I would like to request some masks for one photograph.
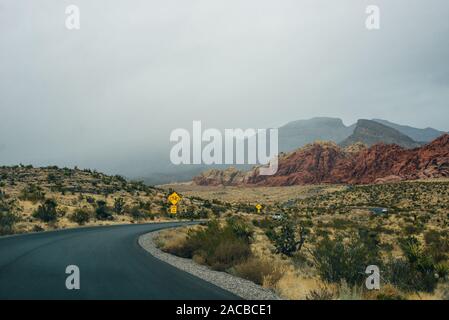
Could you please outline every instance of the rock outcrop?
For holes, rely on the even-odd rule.
[[[380,143],[367,148],[360,144],[343,148],[333,143],[313,143],[295,151],[281,156],[279,160],[279,167],[277,173],[272,176],[262,176],[258,174],[258,167],[247,172],[243,172],[232,168],[225,170],[213,170],[205,172],[194,178],[194,182],[199,185],[235,185],[281,186],[328,183],[363,184],[430,178],[449,177],[449,134],[445,134],[428,144],[414,149],[407,149],[397,145]]]

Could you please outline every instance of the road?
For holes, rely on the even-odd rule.
[[[83,228],[31,234],[0,238],[0,299],[238,299],[238,297],[216,286],[177,269],[153,257],[136,243],[139,235],[152,231],[182,224],[180,223],[169,223],[167,224],[149,224]],[[67,265],[77,265],[80,271],[80,290],[67,290],[65,283],[68,276],[65,272]]]

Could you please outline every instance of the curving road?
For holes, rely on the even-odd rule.
[[[83,228],[0,238],[0,299],[238,299],[240,298],[216,286],[177,269],[155,258],[141,248],[137,242],[139,235],[163,228],[181,225],[182,223],[125,225],[106,227]],[[80,290],[68,290],[65,285],[66,277],[65,270],[68,265],[77,265],[80,270]]]

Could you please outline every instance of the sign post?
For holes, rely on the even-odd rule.
[[[177,204],[183,199],[175,192],[174,192],[168,196],[168,200],[171,204],[170,209],[170,213],[172,214],[176,214],[177,212]]]

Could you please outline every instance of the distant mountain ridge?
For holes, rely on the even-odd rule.
[[[415,128],[410,126],[397,124],[386,120],[378,119],[372,119],[372,120],[397,130],[413,139],[414,141],[421,142],[428,142],[432,141],[437,138],[446,133],[446,132],[438,130],[428,127],[423,129]]]
[[[299,120],[288,123],[278,129],[279,133],[279,152],[285,152],[292,151],[309,143],[320,140],[323,141],[332,141],[338,143],[342,141],[352,134],[355,126],[346,126],[341,119],[337,118],[321,117],[318,117],[306,120]]]
[[[363,127],[369,127],[373,130],[365,130],[370,134],[362,135],[358,135],[359,131],[363,131],[360,126],[356,132],[357,123],[350,125],[345,125],[341,118],[329,117],[317,117],[309,119],[299,120],[290,122],[278,128],[279,140],[279,152],[292,152],[311,143],[318,141],[330,141],[337,144],[341,144],[352,135],[353,142],[360,142],[369,146],[378,142],[394,143],[407,148],[413,148],[423,143],[432,141],[434,137],[440,136],[443,132],[432,128],[420,129],[402,125],[379,119],[370,120],[369,126],[365,125]],[[181,166],[167,165],[164,170],[150,172],[144,176],[139,176],[138,179],[142,179],[146,182],[152,184],[160,184],[184,181],[190,181],[194,176],[198,176],[200,172],[210,169],[211,166],[201,165],[191,166]],[[222,174],[223,170],[230,166],[220,165],[212,167]],[[248,167],[244,168],[239,165],[239,170],[248,170]],[[376,135],[380,139],[373,139]],[[409,132],[413,137],[408,136]]]
[[[346,147],[354,144],[360,142],[370,147],[371,146],[378,143],[395,144],[405,148],[415,148],[420,146],[421,144],[415,141],[408,136],[391,127],[387,126],[375,121],[362,119],[357,122],[353,133],[350,136],[340,143],[341,146]]]
[[[407,149],[395,144],[378,143],[368,148],[344,148],[331,142],[310,144],[293,152],[280,157],[278,170],[276,174],[271,176],[260,176],[257,167],[245,173],[232,168],[225,170],[216,170],[206,171],[192,180],[198,185],[267,186],[282,186],[329,183],[364,184],[417,179],[449,177],[449,134],[445,134],[432,142],[419,148]]]
[[[331,141],[340,144],[353,135],[358,123],[346,126],[340,118],[324,117],[316,117],[305,120],[298,120],[290,122],[278,128],[279,134],[279,152],[286,152],[293,151],[310,143],[317,141]],[[362,122],[362,126],[371,128],[372,134],[382,136],[382,130],[389,133],[384,135],[389,140],[382,142],[391,143],[395,143],[407,147],[415,147],[434,140],[446,132],[430,128],[420,129],[409,126],[397,124],[386,120],[378,119],[363,120],[376,123],[371,123]],[[375,126],[377,122],[385,127]],[[399,134],[388,129],[395,129]],[[410,140],[400,135],[401,134],[407,136]],[[394,141],[395,136],[398,140]],[[381,139],[375,142],[383,141]],[[374,143],[367,143],[371,145]]]

